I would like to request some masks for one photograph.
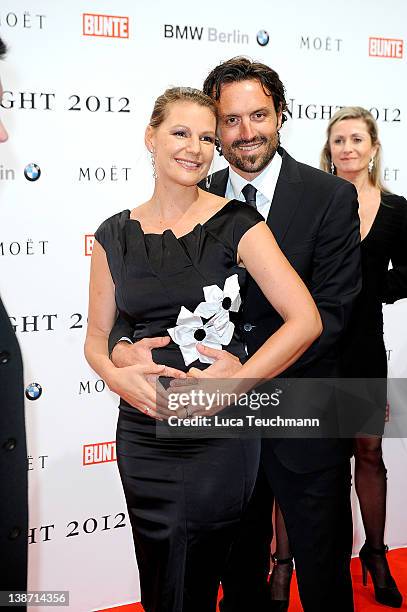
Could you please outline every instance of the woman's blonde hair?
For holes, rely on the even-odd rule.
[[[339,121],[351,119],[362,119],[365,123],[371,139],[372,145],[377,146],[377,150],[375,155],[372,169],[369,173],[369,179],[371,184],[383,191],[388,191],[383,185],[381,179],[381,145],[378,136],[378,129],[376,121],[371,113],[362,107],[356,106],[348,106],[340,109],[335,113],[329,122],[327,128],[327,136],[325,144],[321,153],[320,162],[320,168],[327,172],[331,172],[331,167],[332,159],[329,141],[332,128]]]
[[[215,102],[208,96],[200,90],[188,87],[173,87],[168,89],[156,99],[149,123],[150,127],[157,128],[165,119],[168,108],[171,104],[182,101],[192,102],[209,109],[214,115],[216,118],[216,109]]]

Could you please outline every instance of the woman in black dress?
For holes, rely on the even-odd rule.
[[[332,118],[328,126],[327,141],[322,154],[323,169],[332,171],[354,184],[358,192],[361,238],[363,285],[341,347],[342,377],[378,379],[376,401],[382,401],[383,415],[386,403],[386,386],[379,383],[387,377],[387,357],[383,337],[383,324],[382,303],[392,303],[407,296],[407,203],[405,198],[389,193],[381,184],[380,145],[376,122],[370,112],[360,107],[346,107],[339,110]],[[393,607],[401,607],[402,597],[391,575],[385,554],[387,549],[384,543],[386,504],[386,471],[382,456],[382,438],[375,435],[355,438],[354,445],[355,467],[355,486],[359,501],[366,537],[366,541],[359,554],[362,563],[364,584],[369,572],[373,581],[377,602]],[[360,429],[361,433],[369,433],[369,426]],[[391,261],[392,269],[388,269]]]
[[[85,352],[90,365],[106,382],[111,390],[127,388],[126,393],[122,393],[117,431],[117,458],[131,523],[140,577],[142,603],[146,612],[211,612],[215,610],[218,585],[231,543],[255,482],[259,456],[259,440],[238,438],[176,438],[157,436],[156,419],[165,421],[171,413],[165,403],[166,393],[162,386],[157,393],[151,378],[163,374],[180,376],[192,366],[204,369],[212,361],[197,351],[198,342],[217,348],[224,347],[244,361],[245,351],[237,327],[247,269],[285,321],[281,328],[242,366],[235,384],[238,391],[242,390],[242,379],[265,379],[275,376],[298,358],[321,332],[321,324],[318,312],[307,290],[278,248],[270,231],[257,211],[234,200],[228,201],[198,189],[197,183],[208,174],[214,151],[216,123],[214,102],[199,91],[186,88],[172,88],[157,99],[145,137],[146,145],[152,156],[156,187],[151,200],[131,210],[125,210],[104,221],[96,232],[91,266],[89,318]],[[108,337],[118,310],[135,324],[137,338],[171,335],[172,342],[153,351],[156,367],[150,365],[116,368],[108,358]],[[191,416],[187,407],[181,415]]]
[[[359,555],[362,564],[364,585],[367,585],[367,572],[371,574],[377,602],[392,607],[401,607],[402,597],[391,574],[386,557],[387,548],[384,543],[386,507],[386,470],[382,456],[382,438],[378,433],[383,429],[387,396],[387,356],[383,338],[383,324],[382,303],[392,303],[407,296],[407,203],[405,198],[389,193],[381,184],[380,151],[377,124],[370,112],[360,107],[345,107],[336,112],[328,124],[326,142],[321,155],[321,168],[352,182],[358,192],[361,239],[363,287],[356,301],[349,325],[340,347],[341,373],[344,378],[376,379],[368,382],[367,388],[371,398],[369,415],[364,407],[355,406],[359,423],[358,431],[366,436],[354,438],[355,486],[359,501],[366,539]],[[275,611],[288,609],[288,588],[291,575],[291,563],[288,541],[281,512],[277,508],[277,555],[273,585],[276,603],[273,603]],[[287,606],[280,607],[283,599]],[[390,261],[393,269],[388,269]],[[378,426],[377,415],[381,421]]]

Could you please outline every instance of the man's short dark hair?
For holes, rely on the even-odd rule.
[[[6,54],[7,50],[6,44],[4,42],[0,37],[0,59],[3,59]]]
[[[285,88],[278,75],[273,69],[262,63],[253,61],[248,58],[241,56],[237,56],[226,61],[220,64],[213,69],[205,80],[203,87],[204,92],[216,100],[220,99],[221,87],[223,84],[236,82],[247,80],[258,80],[261,84],[266,94],[272,96],[276,113],[282,111],[282,124],[287,118],[284,112],[288,109],[285,97]]]

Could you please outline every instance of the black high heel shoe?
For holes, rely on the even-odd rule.
[[[272,555],[273,569],[270,578],[269,583],[270,591],[272,591],[273,582],[273,578],[275,575],[276,568],[281,565],[288,565],[288,571],[287,576],[283,577],[285,578],[283,587],[284,595],[284,599],[273,599],[273,596],[271,592],[271,603],[270,612],[287,612],[289,605],[290,587],[293,570],[293,558],[278,559],[275,555]]]
[[[363,585],[367,586],[368,573],[370,573],[374,588],[375,598],[378,603],[391,607],[400,608],[403,600],[402,596],[391,574],[386,557],[388,547],[384,545],[381,549],[372,548],[366,541],[359,553],[359,557],[361,562],[362,570]]]

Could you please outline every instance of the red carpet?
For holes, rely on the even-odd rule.
[[[363,587],[360,563],[358,559],[352,559],[352,572],[355,597],[355,612],[382,612],[393,609],[388,607],[377,604],[374,599],[373,587],[369,577],[368,587]],[[391,551],[387,554],[391,567],[392,573],[396,580],[398,586],[404,597],[404,602],[401,610],[407,610],[407,548]],[[98,612],[144,612],[140,603],[106,609]],[[297,586],[295,580],[292,587],[291,605],[290,603],[289,612],[302,612],[302,607],[299,601]],[[254,612],[250,610],[246,612]]]

